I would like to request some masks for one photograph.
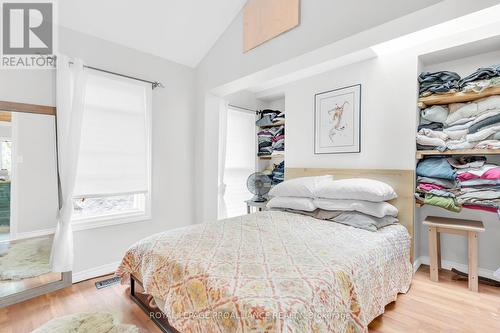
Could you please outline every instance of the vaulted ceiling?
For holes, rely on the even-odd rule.
[[[125,0],[57,0],[58,23],[65,27],[171,60],[194,68],[208,51],[242,8],[246,0],[143,0],[139,1]]]

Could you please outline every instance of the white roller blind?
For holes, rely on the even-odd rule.
[[[75,197],[85,197],[145,192],[148,190],[149,122],[151,103],[151,85],[134,80],[95,71],[89,69],[86,91],[82,130],[80,154],[79,158],[75,191]]]

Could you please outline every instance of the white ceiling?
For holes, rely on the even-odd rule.
[[[194,68],[206,54],[243,6],[246,0],[144,0],[140,1],[124,0],[57,0],[58,23],[65,27],[171,60]]]

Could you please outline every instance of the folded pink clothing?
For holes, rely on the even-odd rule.
[[[491,212],[497,212],[497,208],[493,207],[484,206],[476,205],[463,205],[463,208],[471,209],[475,210],[479,210]]]
[[[457,179],[461,181],[471,180],[480,178],[480,177],[474,174],[467,172],[463,173],[462,173],[457,176]]]
[[[485,179],[494,180],[500,179],[500,167],[496,167],[485,172],[481,177],[481,179]]]
[[[441,190],[445,188],[439,185],[428,183],[419,183],[418,188],[419,189],[424,191],[437,190]]]

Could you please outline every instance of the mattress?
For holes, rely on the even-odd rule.
[[[126,284],[131,274],[142,282],[145,291],[157,300],[172,326],[182,333],[239,332],[368,332],[367,325],[384,311],[385,306],[396,299],[397,295],[408,291],[413,273],[410,261],[410,238],[404,226],[394,225],[372,232],[289,212],[268,211],[191,226],[153,235],[134,244],[126,253],[117,272]]]

